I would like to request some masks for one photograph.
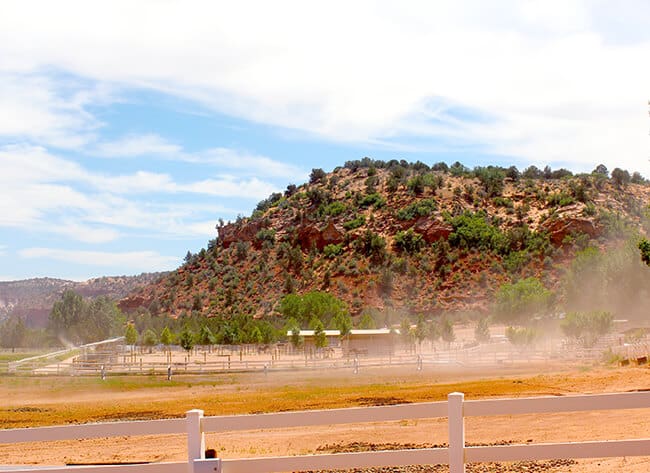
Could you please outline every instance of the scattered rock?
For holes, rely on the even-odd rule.
[[[467,473],[517,473],[521,472],[540,473],[558,473],[566,471],[566,467],[575,464],[575,460],[567,459],[558,459],[545,461],[498,462],[488,463],[468,463],[466,469]],[[435,448],[446,448],[447,444],[384,443],[352,442],[348,443],[325,444],[317,449],[317,453],[348,453],[370,451]],[[343,470],[326,470],[308,471],[303,473],[447,473],[449,469],[447,465],[410,465],[399,467],[381,467],[359,468]],[[480,446],[507,445],[516,443],[510,439],[486,444],[467,444],[471,446]]]

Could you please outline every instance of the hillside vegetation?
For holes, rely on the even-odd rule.
[[[234,222],[218,222],[218,236],[197,253],[188,252],[181,267],[123,300],[119,307],[131,313],[141,331],[150,326],[159,333],[166,324],[190,323],[198,331],[197,321],[207,320],[219,342],[272,340],[272,329],[285,327],[286,295],[327,294],[334,301],[341,301],[355,326],[384,326],[402,321],[456,316],[477,318],[492,315],[514,325],[572,310],[607,310],[626,317],[641,317],[650,282],[650,273],[639,257],[637,244],[650,226],[650,188],[640,175],[616,168],[611,173],[601,164],[592,173],[576,175],[562,169],[481,167],[470,170],[458,162],[452,165],[365,160],[351,161],[329,173],[314,168],[307,184],[289,185],[284,193],[275,193],[259,203],[250,217],[240,217]],[[332,327],[333,312],[321,322]],[[303,328],[314,321],[298,321]]]

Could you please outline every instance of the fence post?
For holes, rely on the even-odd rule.
[[[194,409],[186,412],[187,428],[188,458],[188,472],[193,473],[194,469],[194,460],[205,459],[205,438],[202,425],[202,419],[205,411],[198,409]]]
[[[463,411],[464,393],[455,392],[448,395],[448,412],[449,468],[450,473],[465,473],[465,464],[464,460],[465,446],[465,429]]]

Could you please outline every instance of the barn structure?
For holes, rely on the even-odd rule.
[[[381,329],[353,329],[345,336],[341,338],[339,330],[324,330],[327,341],[326,348],[341,349],[344,356],[355,355],[385,356],[394,354],[395,348],[399,334],[399,329],[394,329],[383,328]],[[300,330],[299,335],[303,339],[305,349],[315,349],[315,330]],[[288,332],[286,336],[291,337],[291,332]]]

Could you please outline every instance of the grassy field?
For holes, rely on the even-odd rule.
[[[202,408],[207,415],[238,414],[418,402],[442,400],[452,391],[463,391],[468,399],[515,396],[548,395],[645,389],[650,388],[650,369],[637,367],[622,369],[580,369],[541,375],[511,373],[490,379],[477,379],[481,373],[441,373],[405,374],[388,370],[369,371],[360,376],[341,374],[322,376],[312,373],[274,373],[268,376],[245,374],[235,375],[176,377],[171,382],[159,377],[122,376],[107,379],[63,377],[0,377],[0,397],[4,400],[0,412],[0,428],[118,420],[150,419],[180,417],[189,409]]]
[[[23,359],[43,354],[43,352],[0,352],[0,363],[6,363]]]

